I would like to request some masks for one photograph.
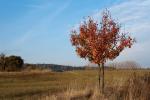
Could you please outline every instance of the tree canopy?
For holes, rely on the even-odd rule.
[[[80,31],[74,30],[72,30],[71,39],[71,41],[72,45],[76,47],[76,51],[78,55],[82,58],[87,58],[89,61],[97,64],[104,63],[108,60],[112,60],[119,56],[120,52],[124,50],[127,47],[131,47],[135,40],[128,35],[128,33],[121,33],[120,30],[121,26],[111,18],[109,11],[104,11],[103,13],[101,22],[99,23],[93,19],[91,18],[90,18],[82,24],[80,25],[79,30]]]

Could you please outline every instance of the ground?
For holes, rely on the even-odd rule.
[[[55,94],[60,93],[74,87],[75,88],[78,90],[79,89],[85,88],[88,85],[95,85],[95,83],[98,83],[97,71],[95,70],[82,70],[78,71],[74,71],[58,72],[49,72],[51,71],[42,72],[38,71],[38,72],[0,72],[0,98],[3,99],[22,99],[35,98],[39,98],[43,96],[44,95],[51,95]],[[108,70],[106,71],[105,72],[105,81],[106,85],[104,86],[111,86],[115,81],[119,82],[123,82],[127,80],[130,76],[132,74],[135,72],[136,73],[139,75],[142,75],[147,72],[150,72],[150,70]]]

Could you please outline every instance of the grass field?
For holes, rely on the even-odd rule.
[[[28,100],[29,99],[39,99],[43,97],[45,95],[53,95],[58,94],[73,88],[76,90],[80,90],[85,88],[88,86],[89,88],[95,86],[96,86],[98,78],[97,75],[97,71],[95,70],[83,70],[79,71],[75,71],[57,72],[32,72],[0,72],[0,99],[19,99],[23,100],[24,99]],[[150,70],[107,70],[105,74],[106,75],[105,78],[106,87],[114,85],[116,83],[124,83],[134,72],[141,76],[145,74],[146,73],[150,73]]]

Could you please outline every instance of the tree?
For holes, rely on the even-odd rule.
[[[23,66],[24,62],[22,58],[19,56],[5,56],[5,54],[1,54],[0,57],[0,70],[3,71],[15,71],[20,70]]]
[[[20,70],[23,66],[24,62],[22,58],[19,56],[8,56],[10,57],[6,57],[6,62],[7,66],[6,64],[7,68],[6,70],[9,71],[15,71]]]
[[[130,48],[133,44],[135,40],[128,35],[128,33],[121,33],[120,30],[121,26],[111,18],[111,15],[109,11],[108,10],[104,11],[102,15],[102,19],[100,23],[97,22],[93,19],[89,17],[88,20],[84,21],[82,25],[81,23],[79,29],[75,29],[71,31],[71,39],[70,39],[73,46],[75,46],[76,51],[78,55],[82,58],[88,59],[89,61],[93,63],[98,64],[99,72],[99,87],[102,93],[104,92],[104,64],[105,64],[107,60],[112,60],[116,58],[126,47],[128,47]]]

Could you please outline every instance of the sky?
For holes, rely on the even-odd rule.
[[[120,55],[120,56],[115,59],[114,62],[119,61],[124,61],[129,60],[138,62],[141,66],[146,67],[150,67],[150,11],[150,0],[0,0],[0,53],[4,53],[7,55],[17,55],[22,57],[26,63],[47,63],[58,64],[79,66],[81,65],[85,65],[89,62],[78,57],[75,52],[75,48],[71,46],[70,39],[70,32],[73,28],[77,28],[82,21],[89,16],[93,17],[96,20],[100,20],[103,9],[104,10],[107,8],[111,13],[113,18],[121,24],[123,30],[129,32],[132,37],[135,37],[137,41],[131,49],[125,49]]]

